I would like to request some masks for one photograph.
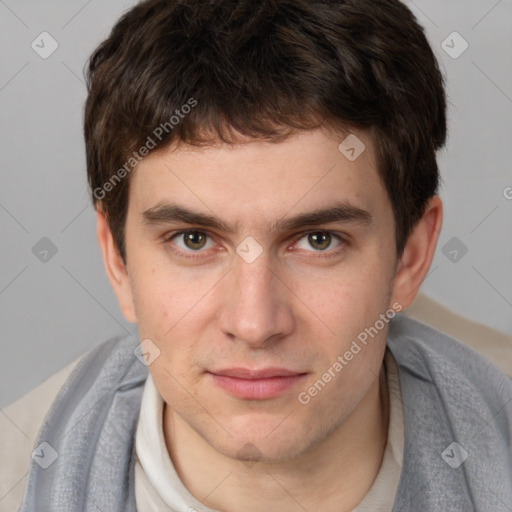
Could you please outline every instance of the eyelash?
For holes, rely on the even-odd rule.
[[[325,251],[310,251],[316,254],[315,258],[328,258],[338,256],[349,244],[347,238],[337,233],[327,230],[311,230],[300,234],[293,243],[294,245],[303,238],[311,234],[325,233],[328,234],[340,242],[340,245],[334,249]],[[184,251],[169,244],[173,239],[185,234],[192,233],[199,233],[204,235],[213,240],[213,237],[206,231],[195,229],[187,229],[169,233],[164,238],[162,242],[170,246],[172,251],[182,257],[189,259],[195,259],[203,257],[202,253],[207,251]]]

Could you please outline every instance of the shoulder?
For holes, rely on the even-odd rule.
[[[398,367],[404,418],[404,452],[403,469],[397,497],[396,510],[410,509],[413,500],[419,509],[430,510],[488,510],[487,505],[492,503],[491,510],[500,509],[495,497],[501,493],[502,502],[512,502],[512,451],[512,380],[490,361],[468,346],[426,325],[399,314],[391,321],[388,336],[388,346],[396,360]],[[421,488],[429,488],[428,492],[419,497]],[[499,482],[494,475],[501,475]]]
[[[83,356],[81,356],[54,374],[44,382],[2,410],[0,417],[0,450],[3,462],[0,466],[0,482],[4,488],[0,494],[4,496],[0,502],[0,512],[17,510],[21,503],[32,450],[36,441],[39,430],[48,411],[62,387]]]
[[[85,394],[93,382],[101,378],[103,373],[108,370],[112,375],[110,380],[122,381],[123,372],[136,361],[134,350],[138,345],[138,340],[132,336],[119,336],[101,343],[54,374],[41,384],[2,410],[0,417],[0,452],[2,456],[2,465],[0,465],[0,512],[17,510],[21,504],[32,453],[44,420],[57,403],[65,404],[70,388],[79,385]]]
[[[413,302],[404,312],[406,316],[428,325],[454,339],[461,341],[466,345],[472,348],[490,360],[512,379],[512,336],[463,316],[444,306],[426,295],[419,293]]]
[[[422,378],[438,384],[454,384],[454,381],[463,381],[468,387],[478,389],[481,394],[489,398],[497,394],[508,400],[512,399],[512,380],[492,361],[470,346],[423,323],[400,314],[391,321],[388,338],[388,345],[399,364],[403,368],[413,369]]]
[[[413,319],[399,315],[389,323],[388,345],[397,362],[404,403],[414,411],[418,417],[426,413],[437,418],[432,432],[440,431],[442,425],[455,437],[462,436],[474,430],[473,434],[481,440],[484,434],[512,446],[512,380],[491,361],[465,344]],[[512,454],[508,453],[508,463],[512,465]],[[416,417],[411,416],[411,425],[415,423]]]

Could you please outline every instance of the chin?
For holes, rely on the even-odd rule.
[[[244,462],[249,468],[256,463],[283,463],[295,459],[310,448],[316,443],[307,436],[312,432],[302,433],[292,424],[278,433],[279,426],[276,430],[276,421],[271,422],[260,423],[257,430],[252,423],[251,433],[248,428],[234,430],[228,429],[234,437],[224,437],[224,443],[218,439],[207,439],[213,448],[224,456]]]

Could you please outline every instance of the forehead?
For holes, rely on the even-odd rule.
[[[368,132],[359,131],[337,136],[331,132],[320,129],[295,134],[280,142],[252,140],[235,144],[220,143],[202,147],[190,146],[182,144],[164,148],[147,156],[138,166],[131,177],[130,192],[131,209],[139,215],[159,204],[169,203],[185,205],[208,214],[213,212],[227,222],[266,222],[267,228],[283,217],[341,202],[362,210],[377,213],[379,209],[390,207],[383,184],[378,172],[374,143]]]

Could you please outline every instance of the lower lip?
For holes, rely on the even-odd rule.
[[[257,379],[245,379],[226,376],[222,375],[210,374],[217,385],[236,397],[249,400],[259,400],[268,399],[277,396],[295,385],[307,375],[303,374],[289,376]]]

